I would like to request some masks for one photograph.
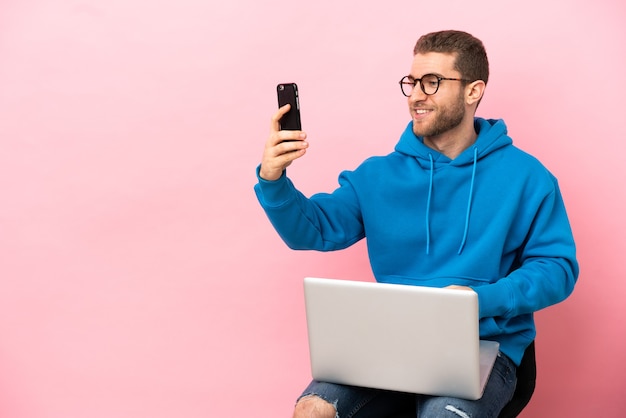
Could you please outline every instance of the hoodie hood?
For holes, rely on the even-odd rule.
[[[462,253],[466,243],[468,234],[478,161],[498,149],[512,144],[512,140],[507,134],[507,129],[503,120],[475,118],[474,124],[478,137],[474,143],[453,160],[441,153],[425,145],[422,137],[416,136],[413,132],[413,122],[409,123],[396,146],[395,150],[400,153],[415,157],[421,167],[429,171],[429,185],[426,206],[425,228],[426,234],[426,254],[430,253],[431,234],[430,229],[430,211],[434,185],[434,173],[436,168],[445,165],[460,167],[470,165],[472,166],[471,173],[468,177],[469,190],[465,216],[465,224],[461,242],[458,250],[458,254]]]
[[[505,146],[512,144],[512,140],[507,134],[507,128],[503,120],[475,118],[474,123],[475,129],[478,134],[477,140],[454,160],[425,145],[422,137],[416,136],[413,132],[413,121],[410,122],[401,136],[395,148],[395,151],[415,157],[422,162],[429,166],[431,157],[435,165],[446,164],[457,166],[465,165],[474,163],[475,157],[479,160],[494,151]]]

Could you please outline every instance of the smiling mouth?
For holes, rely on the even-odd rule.
[[[419,117],[423,116],[431,112],[432,112],[432,110],[420,109],[415,109],[415,115]]]

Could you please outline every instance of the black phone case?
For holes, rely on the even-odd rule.
[[[301,130],[301,123],[299,103],[298,90],[296,83],[284,83],[277,86],[278,105],[281,107],[287,104],[291,104],[291,109],[281,118],[280,122],[281,130]]]

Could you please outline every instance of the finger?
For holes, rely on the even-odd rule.
[[[451,285],[446,287],[448,289],[456,290],[469,291],[473,291],[473,289],[469,287],[465,286],[453,285]]]
[[[275,158],[279,165],[285,168],[289,165],[295,160],[301,158],[306,152],[306,148],[296,148],[294,149],[290,149],[276,156]]]
[[[290,104],[286,104],[278,109],[278,110],[273,116],[271,122],[271,132],[280,131],[280,121],[281,119],[291,108]]]
[[[307,135],[303,132],[299,135],[297,140],[287,140],[277,144],[276,149],[277,155],[283,155],[281,154],[291,153],[295,151],[300,151],[305,149],[309,146],[308,142],[304,141]]]
[[[287,130],[283,131],[278,131],[272,132],[266,144],[267,147],[275,147],[279,146],[284,143],[299,142],[303,141],[307,138],[307,134],[303,131],[296,131]]]
[[[278,142],[277,144],[273,145],[269,143],[265,151],[265,156],[270,159],[275,159],[280,158],[281,160],[283,156],[297,152],[308,148],[308,143],[305,141],[297,140],[295,141],[288,141]],[[279,162],[282,164],[282,161]]]

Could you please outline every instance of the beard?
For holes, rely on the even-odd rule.
[[[435,137],[455,128],[461,124],[465,116],[465,108],[462,95],[459,95],[456,101],[452,105],[440,108],[436,117],[430,124],[424,125],[413,123],[413,131],[415,135],[425,138],[430,137]]]

